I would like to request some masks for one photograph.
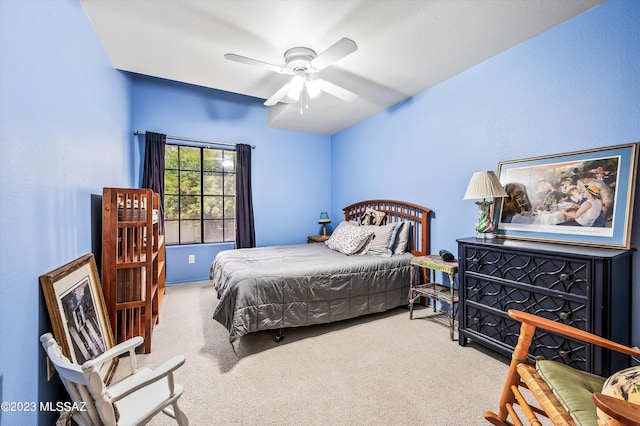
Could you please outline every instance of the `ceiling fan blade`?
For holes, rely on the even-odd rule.
[[[334,96],[342,100],[347,102],[351,102],[357,99],[357,95],[350,91],[325,80],[318,79],[314,81],[321,90]]]
[[[245,64],[262,67],[278,73],[289,73],[289,71],[285,68],[258,60],[230,53],[224,55],[225,59]]]
[[[357,50],[357,46],[355,42],[347,38],[342,38],[327,49],[311,61],[311,65],[318,70],[322,69],[350,54]]]
[[[291,83],[289,82],[280,88],[277,92],[264,102],[265,107],[266,106],[272,106],[280,102],[287,96],[289,89]]]

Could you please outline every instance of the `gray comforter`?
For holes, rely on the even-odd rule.
[[[357,256],[348,256],[328,248],[322,243],[232,250],[220,252],[211,264],[210,277],[220,299],[212,317],[229,330],[231,344],[247,333],[261,330],[293,327],[332,322],[387,310],[407,303],[410,274],[410,259],[414,256],[407,253],[386,258],[369,255]]]

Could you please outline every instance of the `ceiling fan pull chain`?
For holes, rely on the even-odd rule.
[[[304,97],[304,85],[301,93],[299,101],[300,109],[300,115],[304,114],[303,113]]]

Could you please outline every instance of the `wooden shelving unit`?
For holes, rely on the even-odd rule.
[[[138,335],[144,338],[144,353],[151,352],[151,338],[154,326],[158,323],[160,310],[165,290],[165,252],[164,235],[159,233],[159,224],[157,215],[160,196],[147,189],[103,188],[103,213],[102,282],[105,301],[113,332],[117,343]]]

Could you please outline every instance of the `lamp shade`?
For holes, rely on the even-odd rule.
[[[321,212],[320,217],[318,223],[331,223],[331,221],[329,217],[327,212]]]
[[[464,197],[465,200],[470,199],[482,199],[494,197],[506,197],[508,195],[502,186],[499,180],[493,171],[483,171],[474,173],[469,184]]]

